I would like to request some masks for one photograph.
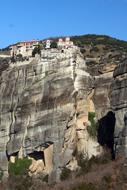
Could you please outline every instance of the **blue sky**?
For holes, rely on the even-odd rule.
[[[0,5],[0,48],[5,47],[10,44],[23,40],[40,39],[56,36],[60,36],[62,35],[66,36],[70,35],[93,34],[104,34],[112,36],[120,39],[127,40],[127,0],[20,0],[1,0]]]

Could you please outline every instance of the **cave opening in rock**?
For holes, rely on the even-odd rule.
[[[38,160],[43,160],[45,164],[44,152],[42,151],[35,151],[31,153],[30,152],[29,157],[32,158],[37,161]]]
[[[105,146],[110,150],[113,161],[115,158],[114,142],[114,138],[115,124],[116,122],[115,113],[114,113],[111,111],[110,110],[107,114],[98,121],[98,141],[101,146],[105,147]]]

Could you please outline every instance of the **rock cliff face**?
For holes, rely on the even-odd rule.
[[[111,85],[113,74],[113,72],[108,72],[110,73],[106,73],[102,74],[99,76],[94,77],[95,81],[94,79],[94,88],[93,103],[94,101],[96,115],[98,119],[102,118],[110,109],[110,99],[109,99],[111,91]]]
[[[86,64],[78,48],[72,48],[62,52],[59,50],[43,50],[41,54],[41,58],[36,58],[30,63],[11,65],[8,69],[1,71],[0,82],[0,140],[0,166],[6,176],[8,173],[8,161],[15,162],[15,157],[22,158],[26,156],[33,160],[31,167],[31,174],[43,171],[50,174],[50,179],[58,180],[60,168],[72,162],[73,160],[73,151],[76,149],[84,154],[86,154],[90,157],[99,153],[98,145],[94,140],[90,138],[87,132],[86,127],[83,123],[88,120],[88,112],[92,112],[95,111],[92,99],[93,93],[93,79],[86,71]]]
[[[118,140],[118,144],[117,148],[119,152],[126,152],[126,130],[124,127],[124,115],[127,111],[127,61],[122,61],[126,56],[126,52],[118,52],[121,50],[112,48],[110,53],[106,46],[98,45],[94,50],[91,46],[85,48],[84,56],[80,53],[80,49],[76,47],[68,49],[63,51],[55,49],[46,50],[42,50],[41,57],[37,57],[29,62],[18,63],[9,65],[8,62],[4,63],[2,59],[0,66],[0,138],[0,167],[4,172],[4,176],[8,176],[8,162],[15,162],[15,158],[20,158],[27,157],[33,161],[30,167],[29,175],[37,174],[42,171],[45,174],[49,174],[49,180],[59,180],[61,169],[65,166],[73,170],[75,170],[77,166],[75,152],[79,152],[90,158],[93,155],[100,154],[101,149],[97,142],[89,136],[86,125],[85,125],[88,120],[88,112],[96,112],[97,118],[101,118],[112,108],[116,114],[116,127],[115,136]],[[118,66],[119,61],[121,62]]]
[[[127,110],[127,60],[125,60],[125,61],[118,65],[118,66],[115,70],[113,76],[114,77],[111,88],[112,89],[111,98],[111,105],[113,110],[115,110],[117,119],[116,128],[118,133],[124,125],[124,115]]]
[[[115,39],[108,36],[96,35],[86,35],[82,36],[76,36],[72,37],[72,41],[80,47],[86,61],[87,70],[94,78],[94,87],[93,100],[95,108],[96,115],[99,120],[101,118],[111,109],[115,111],[116,119],[115,135],[117,143],[118,152],[126,152],[127,156],[127,149],[126,151],[127,142],[126,137],[127,139],[127,132],[124,121],[124,116],[127,111],[127,55],[127,42]]]
[[[94,57],[96,58],[87,58],[85,59],[87,64],[87,70],[93,77],[94,75],[94,91],[93,100],[95,107],[97,118],[100,118],[104,116],[110,108],[110,94],[112,89],[110,88],[112,82],[114,69],[117,67],[118,63],[120,60],[117,61],[117,57],[111,59],[110,57],[109,59],[110,50],[109,48],[109,52],[104,52],[101,54],[102,52],[99,51],[100,55],[100,58]],[[92,62],[92,64],[90,64],[90,59]],[[92,57],[92,52],[91,55]],[[95,55],[97,56],[96,53]],[[98,59],[98,63],[97,61]],[[122,55],[121,56],[122,58]]]
[[[121,153],[127,156],[127,148],[126,150],[127,143],[126,139],[127,133],[127,124],[125,127],[125,115],[127,111],[127,60],[123,61],[125,62],[120,63],[116,69],[115,70],[113,75],[113,79],[111,87],[111,94],[110,98],[111,102],[111,108],[115,111],[116,117],[116,126],[115,135],[117,143],[117,149],[118,153]]]
[[[95,76],[94,81],[95,85],[94,86],[94,92],[93,99],[97,116],[99,118],[103,117],[105,114],[110,108],[110,96],[112,89],[110,86],[113,80],[113,75],[114,69],[126,59],[127,55],[127,42],[115,39],[108,36],[98,35],[84,35],[82,36],[74,36],[70,39],[73,40],[75,44],[79,46],[86,62],[87,67],[87,71],[93,76]]]

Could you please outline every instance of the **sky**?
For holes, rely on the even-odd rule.
[[[88,34],[98,34],[109,35],[116,38],[123,40],[127,40],[127,0],[19,0],[1,0],[0,3],[0,48],[3,48],[11,44],[15,43],[19,41],[37,39],[42,39],[50,37],[63,36],[79,35]]]

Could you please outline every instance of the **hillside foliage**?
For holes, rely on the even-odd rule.
[[[110,37],[110,36],[103,35],[87,34],[89,35],[76,36],[72,36],[71,39],[74,43],[76,45],[80,47],[84,47],[84,45],[89,45],[87,44],[96,45],[101,45],[99,44],[103,45],[101,44],[106,45],[113,46],[121,49],[122,48],[126,49],[127,52],[127,42],[122,40],[119,40],[115,38]]]

